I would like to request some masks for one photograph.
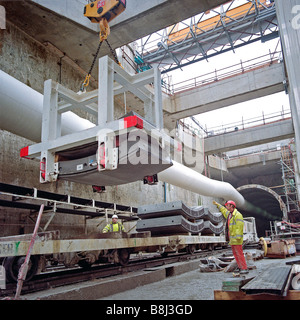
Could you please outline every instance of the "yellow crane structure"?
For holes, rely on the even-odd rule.
[[[109,21],[111,21],[123,12],[126,8],[126,0],[96,0],[91,2],[84,7],[84,16],[88,18],[93,23],[99,23],[100,29],[99,38],[100,36],[100,42],[93,61],[89,71],[81,87],[80,91],[84,91],[84,90],[89,84],[90,79],[92,70],[96,60],[102,44],[105,40],[109,47],[113,56],[118,64],[120,64],[116,56],[107,39],[110,33]]]

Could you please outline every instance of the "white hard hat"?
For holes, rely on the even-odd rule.
[[[112,217],[113,220],[115,218],[118,219],[118,217],[115,213]]]

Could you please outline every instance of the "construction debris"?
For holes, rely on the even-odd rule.
[[[200,272],[212,272],[223,271],[225,268],[229,263],[221,260],[220,259],[213,256],[211,257],[200,259],[200,265],[199,263]]]
[[[255,276],[250,274],[246,277],[242,276],[228,278],[223,281],[222,290],[215,290],[214,292],[215,300],[300,300],[300,261],[291,261],[284,265],[276,263],[262,272]]]
[[[229,256],[224,255],[218,258],[214,257],[205,258],[200,260],[200,265],[199,263],[200,272],[215,272],[219,271],[230,272],[234,272],[238,267],[233,255]],[[259,250],[252,250],[250,251],[245,253],[245,256],[247,264],[249,270],[256,269],[256,267],[254,263],[254,260],[263,259],[264,255],[263,251]]]

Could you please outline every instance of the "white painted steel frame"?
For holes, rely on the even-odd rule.
[[[79,146],[95,141],[105,140],[109,139],[107,135],[103,138],[103,130],[114,132],[124,129],[124,120],[114,120],[114,95],[123,92],[130,91],[144,102],[144,106],[146,118],[149,123],[144,125],[146,130],[152,131],[157,128],[159,132],[163,127],[161,80],[159,69],[152,69],[140,74],[134,75],[130,75],[112,60],[107,55],[99,60],[99,85],[98,89],[88,93],[76,93],[51,80],[45,81],[44,90],[41,143],[29,146],[27,157],[32,158],[40,156],[42,169],[44,176],[40,175],[40,183],[56,181],[58,177],[58,165],[55,159],[55,153],[64,150]],[[94,127],[81,131],[62,136],[62,114],[78,107],[96,116],[98,124]],[[107,158],[114,159],[114,164],[105,168],[107,169],[116,169],[116,163],[115,150],[106,148],[106,152]],[[154,83],[154,94],[144,85]],[[98,99],[98,106],[94,105]],[[161,136],[160,132],[156,136]],[[119,84],[117,87],[114,82]],[[101,137],[98,136],[101,131]],[[153,126],[149,125],[153,122]]]

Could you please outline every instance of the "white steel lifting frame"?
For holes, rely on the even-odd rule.
[[[161,80],[160,71],[156,68],[138,74],[130,75],[112,60],[107,56],[99,58],[99,82],[98,89],[90,92],[76,93],[66,88],[52,80],[45,81],[44,90],[42,125],[41,143],[25,147],[21,151],[21,156],[27,158],[32,158],[41,157],[40,172],[40,183],[56,181],[58,177],[58,162],[55,161],[55,153],[64,150],[90,143],[98,140],[98,146],[102,142],[106,142],[106,169],[111,170],[115,169],[117,165],[117,153],[111,145],[109,149],[109,133],[118,132],[131,126],[136,127],[136,123],[129,125],[124,124],[124,120],[114,120],[114,96],[128,91],[132,93],[144,103],[144,115],[146,120],[143,124],[143,128],[148,132],[156,131],[158,137],[165,137],[170,143],[170,138],[162,132],[163,124]],[[85,130],[62,136],[61,123],[62,113],[79,108],[97,117],[97,125]],[[144,86],[148,84],[154,84],[154,92]]]

